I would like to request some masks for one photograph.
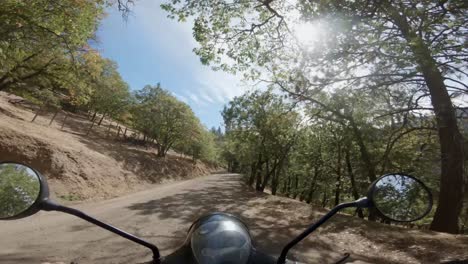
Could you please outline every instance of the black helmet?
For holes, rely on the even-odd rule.
[[[193,254],[196,260],[199,264],[244,264],[248,263],[252,246],[251,238],[247,228],[241,220],[231,215],[223,213],[214,213],[200,218],[194,223],[189,232],[190,243]]]

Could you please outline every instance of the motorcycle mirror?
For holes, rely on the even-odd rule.
[[[412,176],[400,173],[391,173],[383,176],[376,180],[371,186],[367,197],[378,212],[384,217],[392,221],[399,222],[412,222],[423,218],[431,211],[433,203],[431,191],[424,184],[424,183]]]
[[[10,220],[23,218],[34,214],[40,210],[40,202],[47,199],[49,194],[47,184],[41,175],[35,170],[23,164],[11,162],[2,162],[0,165],[0,220]]]

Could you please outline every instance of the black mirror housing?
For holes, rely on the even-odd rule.
[[[390,173],[382,176],[377,179],[370,185],[367,195],[371,208],[373,207],[379,216],[394,222],[411,222],[419,220],[429,214],[432,209],[433,203],[432,193],[426,185],[421,181],[413,176],[403,173]]]
[[[24,211],[16,215],[9,217],[1,218],[0,220],[14,220],[24,218],[35,214],[43,208],[43,204],[49,199],[49,190],[47,182],[43,175],[33,168],[25,164],[14,162],[4,161],[6,162],[0,162],[0,166],[10,164],[23,166],[29,169],[33,172],[39,181],[40,187],[39,193],[36,199],[32,205]]]

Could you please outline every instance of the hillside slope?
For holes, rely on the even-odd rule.
[[[18,102],[20,98],[0,92],[0,161],[13,161],[22,162],[32,166],[45,175],[53,191],[52,195],[63,200],[93,200],[113,197],[148,187],[152,184],[179,179],[184,179],[209,174],[214,168],[200,162],[194,163],[190,160],[174,153],[163,159],[157,157],[154,149],[133,145],[112,135],[117,133],[114,129],[108,130],[109,123],[104,122],[102,126],[95,126],[91,134],[86,136],[87,130],[91,123],[83,116],[70,114],[66,121],[65,126],[61,129],[65,114],[59,113],[54,122],[49,126],[53,113],[41,114],[32,124],[34,105]]]

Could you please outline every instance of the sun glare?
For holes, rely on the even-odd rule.
[[[295,36],[300,44],[306,47],[313,48],[320,42],[327,38],[327,29],[326,24],[322,21],[313,21],[311,22],[305,22],[297,24],[294,28],[294,32]]]

